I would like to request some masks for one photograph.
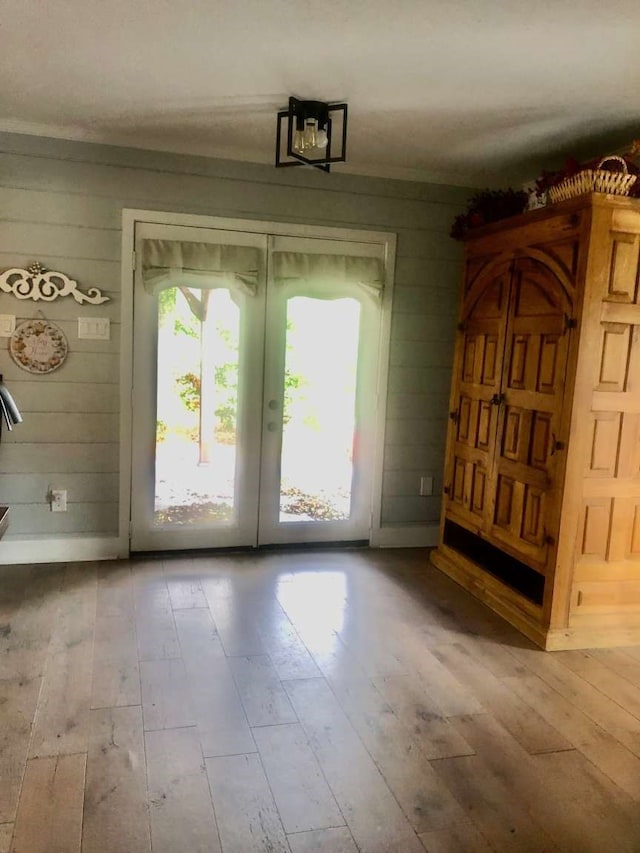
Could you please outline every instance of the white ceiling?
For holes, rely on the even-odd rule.
[[[640,2],[632,0],[454,0],[160,0],[4,0],[0,5],[0,129],[258,162],[273,162],[276,109],[286,106],[288,95],[349,103],[348,163],[341,170],[359,173],[477,185],[526,179],[571,151],[592,155],[616,148],[640,134]]]

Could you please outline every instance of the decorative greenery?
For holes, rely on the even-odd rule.
[[[526,208],[528,201],[528,193],[523,190],[516,190],[509,188],[505,190],[492,190],[488,189],[480,191],[470,198],[467,212],[456,217],[451,229],[450,236],[457,240],[463,239],[470,229],[494,222],[522,213]]]

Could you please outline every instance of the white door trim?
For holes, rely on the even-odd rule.
[[[379,540],[382,498],[383,465],[392,306],[397,237],[393,233],[322,226],[186,214],[138,209],[123,209],[122,216],[121,300],[120,433],[119,557],[127,557],[129,552],[132,471],[131,467],[132,437],[133,337],[134,257],[135,223],[140,222],[199,227],[285,236],[321,238],[344,241],[381,244],[384,248],[385,282],[382,304],[378,362],[377,405],[377,419],[375,427],[374,469],[372,475],[372,510],[370,538],[373,543]]]

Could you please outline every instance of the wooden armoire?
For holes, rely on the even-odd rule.
[[[434,563],[542,647],[554,650],[640,643],[640,201],[594,193],[472,231],[465,242],[465,267],[451,390],[439,547],[431,556]]]

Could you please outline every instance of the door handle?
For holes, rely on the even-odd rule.
[[[273,432],[277,431],[278,426],[276,422],[271,421],[267,423],[267,429],[269,432]]]
[[[268,403],[268,408],[273,411],[277,410],[279,406],[278,400],[274,399],[270,399]]]

